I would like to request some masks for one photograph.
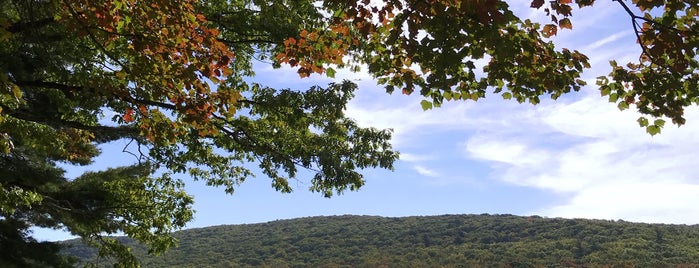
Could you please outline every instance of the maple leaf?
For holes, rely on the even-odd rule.
[[[557,26],[553,24],[548,24],[543,27],[542,32],[543,33],[545,37],[549,37],[554,36],[557,34]]]

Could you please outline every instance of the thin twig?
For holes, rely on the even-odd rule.
[[[628,6],[623,0],[612,0],[617,2],[621,5],[631,18],[631,22],[638,42],[642,50],[642,53],[639,60],[642,62],[642,55],[646,55],[652,64],[662,67],[671,72],[673,72],[671,68],[664,64],[660,64],[653,56],[648,50],[646,46],[642,43],[641,34],[642,30],[639,29],[640,26],[637,20],[642,20],[652,24],[660,26],[662,28],[674,31],[679,31],[676,29],[668,26],[650,19],[640,16],[636,15]]]

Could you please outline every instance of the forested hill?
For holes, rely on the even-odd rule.
[[[134,249],[145,267],[350,267],[699,267],[699,226],[646,224],[617,221],[556,219],[502,215],[446,215],[441,216],[392,218],[369,216],[341,216],[304,218],[256,224],[219,226],[181,231],[175,235],[180,241],[180,246],[158,257],[144,257],[142,248]],[[100,266],[107,266],[109,262],[94,258],[94,252],[78,245],[75,239],[66,243],[74,245],[68,252]]]

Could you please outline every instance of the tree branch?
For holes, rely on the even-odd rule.
[[[263,150],[274,154],[286,160],[295,165],[314,172],[319,173],[322,172],[310,166],[306,166],[298,160],[286,154],[279,152],[280,151],[268,144],[264,144],[260,142],[251,135],[244,129],[238,126],[236,128],[238,129],[237,133],[234,132],[226,128],[222,125],[217,125],[217,128],[221,131],[225,133],[230,137],[234,139],[237,143],[241,144],[240,139],[240,133],[247,139],[251,141],[250,146],[256,147]],[[213,115],[214,118],[229,125],[235,125],[227,119],[217,115]]]
[[[6,30],[11,33],[17,33],[32,29],[40,28],[50,24],[56,22],[53,18],[45,18],[40,20],[25,22],[18,22],[11,25]]]
[[[70,12],[75,18],[83,27],[89,37],[102,52],[117,65],[121,66],[124,71],[130,72],[129,68],[123,63],[118,59],[109,53],[109,52],[90,30],[88,26],[84,24],[81,20],[78,19],[79,16],[72,7],[70,1],[64,1],[64,3],[68,8]]]
[[[660,64],[653,56],[648,50],[641,40],[641,34],[643,31],[639,28],[641,27],[637,21],[640,20],[648,23],[654,25],[656,25],[663,29],[676,32],[683,32],[675,28],[656,21],[645,17],[636,15],[623,0],[612,0],[619,3],[630,17],[631,21],[637,41],[642,50],[642,55],[645,54],[649,59],[651,63],[659,66],[663,67],[671,72],[673,72],[671,68],[664,64]]]
[[[263,39],[253,39],[235,40],[235,41],[222,38],[218,38],[217,41],[219,41],[227,45],[243,44],[250,43],[263,43],[272,44],[276,44],[278,43],[271,40]]]

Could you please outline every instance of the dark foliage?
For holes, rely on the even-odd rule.
[[[0,219],[0,267],[8,268],[15,267],[69,267],[77,261],[75,257],[69,256],[62,256],[56,255],[60,250],[60,245],[49,242],[39,242],[28,236],[27,227],[23,222],[11,219]]]
[[[316,217],[243,225],[227,225],[182,231],[175,234],[181,245],[159,257],[146,257],[144,248],[131,243],[137,256],[141,256],[143,267],[415,267],[699,267],[699,226],[647,224],[620,221],[552,219],[535,216],[525,217],[506,215],[447,215],[443,216],[390,218],[369,216],[348,216]],[[84,262],[108,266],[110,261],[96,258],[94,253],[74,240],[65,242],[73,246],[65,252],[82,258]]]

